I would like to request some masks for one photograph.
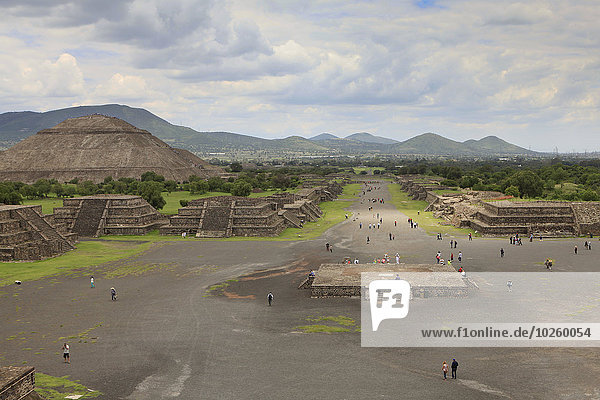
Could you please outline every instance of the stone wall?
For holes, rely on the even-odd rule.
[[[0,205],[0,261],[25,260],[37,260],[58,255],[75,248],[73,243],[62,234],[44,218],[40,206]]]
[[[96,195],[63,200],[63,207],[55,208],[53,218],[57,223],[66,227],[70,231],[84,237],[95,237],[103,235],[142,235],[154,230],[167,223],[167,218],[162,215],[140,196],[126,195]]]
[[[34,391],[35,387],[35,369],[32,367],[0,367],[0,400],[19,400],[23,399]]]

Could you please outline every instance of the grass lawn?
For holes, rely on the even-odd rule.
[[[55,207],[63,207],[63,199],[55,197],[49,197],[41,199],[26,199],[23,201],[23,205],[42,205],[42,212],[45,214],[52,214]]]
[[[358,194],[358,193],[362,191],[362,184],[358,183],[354,183],[356,184],[348,184],[343,187],[343,191],[342,194],[337,198],[342,199],[355,199]]]
[[[461,193],[462,191],[459,189],[443,189],[439,190],[433,190],[433,193],[440,195],[451,194]]]
[[[383,171],[386,169],[383,167],[354,167],[352,168],[355,174],[359,174],[363,171],[366,171],[368,175],[369,174],[374,174],[375,169],[376,170]]]
[[[77,249],[66,253],[58,257],[50,258],[45,260],[29,262],[14,262],[0,263],[0,286],[5,286],[11,284],[16,280],[25,281],[35,280],[54,275],[67,273],[73,270],[95,266],[104,263],[118,260],[124,258],[133,256],[147,250],[152,244],[151,242],[141,243],[134,243],[110,241],[86,241],[77,244]]]
[[[37,372],[36,371],[35,378],[36,382],[35,387],[35,391],[49,400],[63,400],[66,396],[73,395],[81,395],[80,400],[94,398],[101,395],[103,393],[96,391],[91,391],[87,388],[76,381],[73,381],[66,379],[70,376],[56,377]]]
[[[422,201],[412,200],[406,192],[402,191],[400,184],[391,184],[387,186],[392,196],[392,202],[399,211],[415,221],[429,234],[442,233],[467,235],[469,232],[475,235],[473,230],[465,228],[457,228],[451,225],[440,225],[441,220],[434,217],[432,212],[426,212],[422,211],[429,205],[426,201]]]

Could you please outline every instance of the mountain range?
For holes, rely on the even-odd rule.
[[[13,144],[43,129],[50,128],[67,119],[93,114],[100,114],[120,118],[137,127],[148,131],[173,146],[190,150],[202,156],[209,156],[215,153],[224,153],[232,155],[262,156],[277,155],[281,156],[306,155],[374,155],[378,154],[393,155],[485,156],[519,155],[536,155],[537,153],[509,143],[495,136],[488,136],[479,140],[455,141],[433,133],[425,133],[403,141],[398,141],[364,132],[355,133],[342,138],[330,133],[323,133],[308,139],[298,136],[292,136],[281,139],[268,139],[228,132],[202,132],[183,126],[174,125],[144,109],[115,104],[94,106],[81,106],[43,112],[9,112],[0,114],[0,143]]]

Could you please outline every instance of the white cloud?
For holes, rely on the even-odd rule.
[[[581,145],[600,147],[598,131],[600,66],[600,8],[584,0],[561,2],[545,1],[439,0],[430,7],[419,8],[412,2],[306,0],[279,2],[251,0],[163,2],[159,0],[58,0],[8,0],[0,3],[0,11],[6,17],[0,27],[0,106],[3,111],[22,109],[46,110],[81,103],[125,102],[133,106],[145,106],[157,114],[202,130],[219,129],[271,136],[302,132],[308,136],[326,131],[342,135],[360,130],[401,138],[431,129],[459,140],[495,134],[518,142],[526,137],[543,146],[549,137],[561,143],[574,137],[568,125],[576,125]]]

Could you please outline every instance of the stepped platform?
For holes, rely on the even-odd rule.
[[[44,400],[44,398],[35,392],[35,367],[19,367],[9,366],[7,367],[0,367],[0,399],[5,400]]]
[[[518,233],[523,235],[564,236],[571,236],[580,234],[576,217],[570,203],[562,202],[522,202],[498,201],[496,202],[481,202],[481,209],[475,213],[470,223],[471,228],[485,235],[510,235]]]
[[[361,297],[361,272],[372,272],[386,274],[392,279],[397,275],[411,283],[411,293],[413,297],[464,296],[468,294],[469,286],[458,272],[451,266],[434,264],[322,264],[315,273],[315,277],[311,285],[305,285],[306,288],[310,287],[312,297]]]
[[[74,248],[76,236],[67,237],[60,233],[58,229],[46,220],[39,205],[24,206],[20,205],[0,205],[0,261],[27,260],[38,260],[59,255]]]
[[[167,218],[162,215],[140,196],[128,195],[113,195],[107,194],[67,199],[63,200],[63,207],[55,208],[54,213],[55,222],[64,226],[70,231],[84,237],[98,237],[104,235],[143,235],[162,226],[168,222]]]
[[[323,214],[316,202],[334,199],[342,190],[341,185],[335,181],[326,186],[319,186],[301,189],[296,193],[280,193],[265,197],[254,198],[230,196],[219,196],[189,201],[187,206],[179,209],[177,215],[170,217],[169,224],[160,227],[160,233],[164,235],[180,235],[184,233],[198,237],[262,236],[277,236],[287,227],[301,228],[305,221],[315,221]]]

